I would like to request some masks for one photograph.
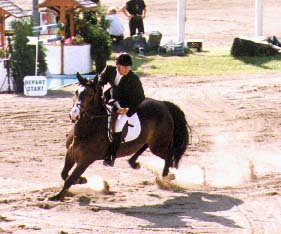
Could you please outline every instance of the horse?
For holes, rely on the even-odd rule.
[[[98,85],[97,78],[90,80],[84,78],[77,72],[78,84],[78,88],[75,92],[74,103],[71,112],[71,117],[75,122],[67,137],[66,144],[67,149],[64,166],[61,174],[64,184],[60,191],[55,195],[49,198],[49,200],[62,200],[67,190],[73,185],[79,183],[86,183],[87,179],[81,176],[86,170],[95,160],[103,160],[108,152],[110,144],[108,133],[108,112],[105,99],[103,93],[103,88]],[[117,153],[117,158],[127,156],[134,154],[128,161],[132,168],[140,168],[137,159],[147,148],[155,155],[165,160],[164,167],[162,173],[163,178],[167,177],[169,173],[169,168],[173,167],[177,168],[180,160],[187,148],[189,141],[189,131],[184,112],[176,105],[168,101],[161,101],[149,98],[146,98],[138,107],[137,112],[141,125],[141,130],[139,136],[134,140],[122,143]],[[76,163],[75,167],[70,175],[68,173]]]

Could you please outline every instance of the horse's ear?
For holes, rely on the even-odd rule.
[[[94,79],[90,79],[88,83],[88,85],[90,85],[93,89],[94,87],[94,90],[97,85],[97,82],[95,77]]]
[[[76,75],[76,76],[80,84],[85,85],[86,84],[88,80],[87,79],[82,77],[78,71]]]
[[[93,83],[96,87],[98,84],[98,76],[95,76],[94,80],[93,78]]]
[[[95,77],[92,81],[92,85],[96,91],[102,92],[102,87],[98,82],[99,78],[100,77],[96,76]]]

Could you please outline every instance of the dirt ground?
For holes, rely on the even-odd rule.
[[[0,94],[0,234],[91,234],[95,233],[112,234],[190,234],[194,233],[239,234],[279,234],[281,227],[281,162],[280,158],[281,128],[281,106],[280,102],[281,92],[280,74],[273,71],[272,74],[236,75],[204,77],[185,77],[145,76],[141,78],[147,96],[176,103],[182,108],[192,129],[192,142],[185,154],[178,170],[173,171],[177,179],[172,183],[165,183],[156,179],[156,175],[161,171],[163,162],[148,151],[141,156],[142,169],[132,170],[127,163],[127,158],[117,159],[115,168],[105,168],[100,161],[90,166],[85,173],[89,180],[87,185],[76,185],[72,187],[64,202],[51,202],[46,199],[59,190],[62,184],[60,173],[64,163],[65,145],[65,135],[71,125],[67,115],[72,103],[73,86],[51,91],[44,97],[28,97],[11,94]],[[201,0],[193,4],[187,0],[187,22],[190,22],[187,37],[204,39],[204,46],[230,46],[234,36],[254,33],[254,1],[238,1],[234,2]],[[150,0],[146,22],[147,31],[161,29],[165,39],[173,38],[175,30],[175,17],[176,1],[165,1],[159,7],[159,1]],[[281,6],[275,1],[265,1],[265,23],[264,30],[267,35],[278,35],[280,26],[279,14]],[[109,193],[101,190],[105,180],[109,185]],[[120,1],[105,1],[114,4]]]

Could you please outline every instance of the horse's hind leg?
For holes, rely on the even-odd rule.
[[[170,166],[172,165],[171,160],[169,160],[169,157],[165,159],[165,161],[164,168],[162,173],[162,177],[166,177],[168,175]]]
[[[137,162],[136,161],[139,156],[148,148],[148,146],[146,143],[143,147],[142,145],[142,148],[137,151],[128,161],[130,165],[133,169],[138,169],[140,168],[140,164]]]
[[[77,181],[87,168],[90,164],[91,163],[87,163],[83,162],[85,163],[79,163],[73,171],[71,175],[65,180],[63,187],[60,192],[56,194],[56,195],[49,198],[49,200],[55,201],[57,200],[61,200],[64,196],[65,192]]]
[[[175,176],[172,174],[169,175],[169,168],[172,167],[173,163],[172,159],[173,155],[173,153],[170,149],[169,152],[166,158],[165,159],[164,170],[163,168],[162,176],[164,179],[171,180],[175,179]]]

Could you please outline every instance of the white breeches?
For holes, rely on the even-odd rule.
[[[128,116],[125,114],[123,115],[118,115],[115,126],[114,131],[115,133],[119,132],[123,132],[122,131],[125,125],[128,120]]]

